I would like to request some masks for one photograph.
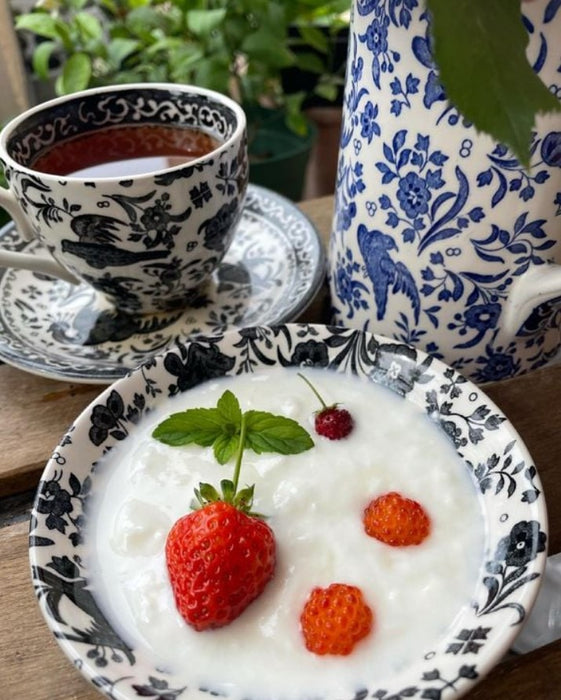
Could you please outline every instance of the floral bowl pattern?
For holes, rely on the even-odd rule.
[[[187,685],[163,670],[144,651],[127,646],[100,610],[94,589],[89,586],[87,525],[89,500],[96,488],[96,464],[106,452],[132,438],[141,418],[161,401],[218,377],[239,375],[273,367],[315,367],[350,375],[385,386],[403,400],[419,407],[444,432],[462,459],[481,500],[486,526],[484,553],[471,604],[463,607],[437,644],[419,660],[384,681],[374,678],[347,700],[410,698],[445,700],[462,696],[496,664],[508,649],[533,605],[545,567],[547,534],[545,501],[536,469],[522,441],[504,415],[479,388],[440,361],[413,347],[361,331],[306,324],[289,324],[272,327],[258,326],[200,338],[178,346],[152,359],[105,390],[75,421],[54,451],[47,464],[38,489],[31,518],[29,543],[32,579],[42,613],[57,640],[74,665],[107,697],[121,700],[145,697],[183,700],[208,697],[212,690]]]

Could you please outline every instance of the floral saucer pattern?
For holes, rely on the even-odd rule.
[[[189,337],[219,333],[234,327],[288,322],[296,319],[312,300],[324,280],[324,252],[317,232],[309,220],[288,200],[266,189],[251,185],[248,190],[244,211],[231,247],[210,281],[197,290],[189,307],[178,311],[139,316],[129,315],[118,311],[86,285],[75,286],[23,269],[0,269],[0,359],[30,372],[54,378],[86,383],[108,383],[121,377],[154,355]],[[40,242],[25,242],[11,222],[0,230],[0,245],[9,250],[35,253],[40,247]]]

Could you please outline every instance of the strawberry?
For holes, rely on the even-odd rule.
[[[364,600],[361,590],[354,586],[341,583],[334,583],[325,588],[315,587],[310,594],[301,614],[300,620],[306,648],[317,655],[350,655],[356,644],[370,633],[373,626],[374,617],[370,608]]]
[[[390,492],[372,500],[364,510],[363,522],[366,533],[386,544],[393,546],[400,546],[419,545],[429,535],[431,526],[430,519],[423,507],[416,501],[405,497],[396,492]]]
[[[252,512],[254,485],[238,488],[243,455],[246,448],[258,453],[275,452],[285,455],[297,454],[313,447],[313,441],[305,429],[292,419],[262,411],[251,410],[244,412],[234,394],[226,389],[213,408],[192,408],[171,415],[153,429],[152,436],[167,445],[176,446],[194,443],[203,447],[212,447],[216,461],[222,465],[235,458],[233,478],[220,480],[220,492],[210,483],[200,483],[195,495],[194,511],[180,518],[168,533],[165,550],[168,575],[178,610],[187,623],[199,631],[228,624],[238,617],[262,592],[273,575],[276,561],[276,546],[273,532],[261,517]]]
[[[340,409],[335,405],[327,407],[316,414],[314,427],[317,434],[326,437],[331,440],[339,440],[349,435],[354,425],[353,418],[347,409]]]
[[[299,373],[299,375],[308,385],[321,403],[322,407],[315,415],[315,421],[314,425],[316,433],[331,440],[339,440],[348,436],[353,429],[354,425],[353,417],[347,409],[339,408],[339,404],[327,405],[319,393],[309,380],[303,375]]]
[[[208,504],[180,518],[169,532],[166,543],[166,559],[169,577],[178,610],[187,623],[199,631],[224,626],[239,616],[251,602],[261,594],[274,572],[276,556],[275,538],[270,528],[263,520],[243,512],[233,505],[219,500]]]

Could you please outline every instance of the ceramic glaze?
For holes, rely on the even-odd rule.
[[[241,218],[230,247],[209,281],[201,287],[188,308],[165,313],[137,315],[121,312],[87,285],[76,286],[22,269],[0,269],[0,358],[20,368],[57,379],[108,384],[183,338],[219,333],[230,327],[286,322],[300,315],[315,297],[323,283],[325,260],[324,251],[317,231],[309,219],[293,204],[278,194],[255,185],[249,185]],[[9,224],[0,230],[0,244],[5,250],[39,256],[44,249],[38,241],[26,242],[13,224]]]
[[[248,164],[245,114],[238,104],[219,93],[192,86],[161,83],[138,83],[87,90],[47,101],[14,118],[2,131],[0,138],[0,158],[9,188],[0,190],[0,204],[10,212],[21,234],[30,240],[38,240],[47,248],[44,255],[29,256],[0,249],[0,266],[25,268],[92,287],[123,313],[145,313],[186,308],[196,289],[218,267],[231,243],[242,212],[248,180]],[[34,169],[37,159],[61,142],[124,125],[154,125],[200,129],[217,140],[217,148],[186,164],[170,165],[161,170],[113,175],[54,175]]]
[[[186,343],[178,341],[164,353],[154,357],[106,389],[80,414],[56,446],[41,478],[30,519],[29,543],[31,576],[41,612],[61,649],[80,672],[108,697],[123,700],[163,696],[185,700],[208,700],[213,688],[201,684],[199,669],[187,663],[175,674],[144,643],[132,648],[102,613],[97,572],[93,571],[95,542],[91,535],[91,507],[109,480],[101,465],[110,454],[124,453],[144,439],[164,403],[174,396],[180,406],[195,386],[222,378],[235,378],[284,368],[315,369],[358,378],[388,392],[398,416],[410,403],[444,434],[452,447],[452,459],[459,457],[476,488],[486,535],[483,556],[470,605],[464,604],[433,646],[417,663],[406,664],[385,677],[370,674],[356,694],[342,696],[336,685],[317,696],[318,700],[406,697],[458,700],[504,658],[531,609],[543,576],[547,545],[547,516],[542,485],[531,457],[508,419],[478,387],[421,350],[361,331],[307,324],[291,324],[272,327],[260,326],[201,336]],[[397,449],[404,447],[409,426],[401,428],[389,458],[393,468],[398,468]],[[454,580],[455,572],[442,555],[437,562],[442,577]],[[131,524],[139,510],[133,502],[124,512]],[[149,549],[160,546],[161,539],[141,537]],[[369,412],[368,439],[375,433],[374,413]],[[220,693],[223,699],[238,697],[238,687]],[[331,459],[321,465],[322,473],[336,475],[329,466]],[[270,686],[269,696],[284,700],[282,693]],[[266,384],[260,393],[259,404],[269,395]],[[129,527],[129,541],[142,534]],[[282,550],[278,570],[286,566]],[[322,680],[323,661],[315,679]],[[432,610],[425,610],[425,616],[432,622]],[[259,483],[269,480],[269,474],[263,473]],[[346,496],[348,485],[336,497]],[[260,500],[270,497],[264,488]],[[284,500],[290,500],[291,492],[287,488]],[[347,469],[347,484],[354,477]],[[333,527],[330,544],[339,528]],[[439,498],[443,489],[434,485]],[[362,383],[360,397],[368,388]],[[430,499],[426,507],[435,512]],[[213,672],[213,683],[221,682]],[[116,542],[118,550],[126,540]],[[374,656],[367,666],[378,662]],[[310,555],[318,551],[310,545]]]
[[[530,169],[525,169],[507,148],[475,130],[446,99],[433,59],[429,17],[424,0],[400,3],[389,0],[353,0],[342,129],[329,260],[329,275],[334,322],[349,327],[364,329],[416,345],[437,356],[477,382],[499,380],[539,367],[556,356],[560,346],[561,244],[559,237],[561,205],[561,114],[539,115],[532,139]],[[560,4],[537,0],[521,4],[528,37],[527,58],[547,87],[556,95],[561,95],[558,50],[561,33]]]
[[[294,370],[275,369],[235,378],[211,381],[163,403],[147,417],[126,449],[114,449],[97,469],[100,479],[92,505],[89,536],[94,544],[92,586],[110,621],[134,648],[147,647],[161,666],[189,682],[237,697],[281,697],[317,697],[327,693],[352,695],[375,676],[379,681],[420,660],[435,646],[461,609],[471,604],[475,583],[484,554],[484,521],[475,488],[464,463],[442,432],[419,408],[375,384],[312,369],[304,370],[328,403],[341,402],[355,417],[355,428],[348,438],[334,442],[315,435],[312,424],[318,401]],[[293,418],[311,432],[316,446],[297,456],[245,454],[241,482],[256,484],[255,510],[266,514],[277,539],[278,559],[275,576],[262,595],[233,623],[219,630],[197,632],[186,625],[176,610],[165,567],[164,542],[173,522],[188,512],[194,489],[202,479],[215,484],[229,476],[233,465],[218,466],[209,448],[166,446],[151,438],[152,427],[171,413],[190,407],[212,406],[226,388],[235,392],[243,409],[266,410]],[[375,616],[374,632],[348,657],[318,657],[305,650],[299,627],[299,614],[313,586],[327,586],[334,581],[359,585]],[[433,530],[421,546],[393,548],[365,535],[361,515],[370,499],[393,489],[420,502],[430,514]]]

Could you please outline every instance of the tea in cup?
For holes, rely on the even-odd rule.
[[[76,283],[85,282],[110,300],[120,310],[132,313],[149,313],[186,306],[195,288],[209,278],[227,252],[242,213],[248,178],[248,163],[245,113],[236,102],[216,92],[187,85],[150,83],[111,86],[83,91],[42,103],[13,119],[0,133],[0,156],[9,188],[0,190],[0,204],[12,216],[21,234],[29,240],[38,238],[49,252],[43,256],[0,251],[0,266],[27,268]]]

